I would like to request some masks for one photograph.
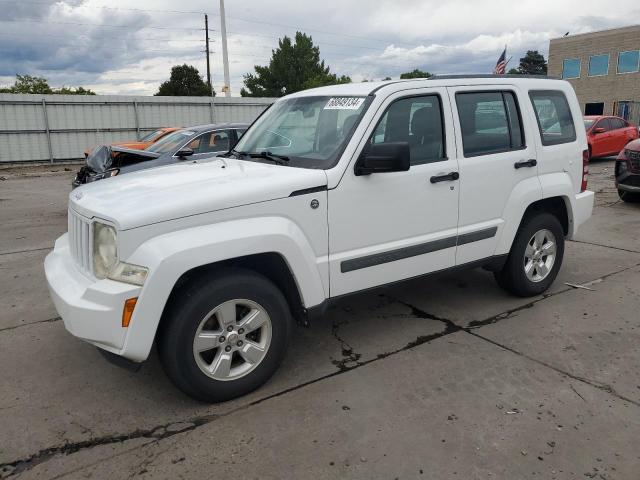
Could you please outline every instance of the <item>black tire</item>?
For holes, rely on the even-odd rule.
[[[533,214],[523,219],[513,243],[507,260],[502,270],[494,273],[496,281],[502,288],[515,295],[523,297],[528,297],[538,295],[546,291],[555,279],[561,266],[564,252],[564,233],[558,218],[549,213],[542,212]],[[556,250],[556,255],[554,263],[546,277],[539,281],[531,281],[525,273],[524,262],[525,251],[530,240],[535,233],[547,229],[555,236]]]
[[[625,202],[630,203],[640,203],[640,193],[630,192],[624,190],[618,189],[618,194],[620,199]]]
[[[178,388],[191,397],[206,402],[222,402],[244,395],[256,389],[265,383],[277,369],[285,356],[291,331],[291,315],[289,307],[281,291],[269,280],[263,276],[252,271],[238,268],[226,268],[215,271],[210,279],[202,277],[181,288],[173,298],[163,317],[157,345],[162,366],[167,375]],[[225,302],[235,299],[245,299],[255,302],[265,309],[271,323],[271,339],[265,355],[255,368],[239,378],[225,381],[217,380],[206,375],[198,365],[194,352],[194,338],[203,319],[214,309]]]

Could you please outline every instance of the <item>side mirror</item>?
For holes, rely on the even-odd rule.
[[[594,129],[593,132],[595,134],[605,133],[606,131],[606,129],[601,127],[598,127]]]
[[[385,142],[387,143],[373,144],[363,151],[355,166],[355,173],[357,176],[366,175],[373,173],[378,173],[408,171],[410,167],[410,148],[408,142]]]
[[[175,155],[178,157],[183,158],[188,157],[194,154],[194,152],[191,148],[185,147],[177,152]]]

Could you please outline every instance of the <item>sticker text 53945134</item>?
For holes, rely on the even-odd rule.
[[[358,110],[363,103],[365,99],[361,97],[336,97],[330,98],[324,108],[325,109],[334,109],[353,110]]]

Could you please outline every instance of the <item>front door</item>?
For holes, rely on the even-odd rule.
[[[541,190],[537,176],[537,163],[534,139],[524,137],[523,118],[531,127],[535,124],[529,98],[526,94],[520,96],[515,86],[502,85],[498,87],[458,87],[449,89],[460,128],[456,132],[458,162],[460,170],[460,213],[456,264],[461,265],[493,256],[505,223],[505,213],[510,205],[522,201],[517,192],[534,192],[539,195]],[[551,129],[557,128],[553,116],[541,117],[542,128]],[[523,188],[515,190],[523,182],[529,182]],[[528,128],[528,132],[533,132],[534,128]]]
[[[330,295],[333,297],[451,267],[455,264],[455,258],[458,212],[458,187],[452,117],[446,91],[443,87],[399,92],[389,97],[381,106],[374,120],[369,126],[356,154],[366,149],[368,145],[387,142],[409,142],[411,155],[411,165],[409,171],[356,176],[354,168],[357,157],[353,159],[337,188],[329,190]]]
[[[592,130],[592,156],[597,157],[607,155],[614,151],[615,147],[615,138],[614,140],[610,120],[607,118],[602,118],[594,126]],[[595,132],[599,129],[602,129],[602,131]]]

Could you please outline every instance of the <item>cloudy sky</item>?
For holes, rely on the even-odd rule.
[[[435,73],[490,73],[505,43],[514,67],[525,50],[536,49],[547,55],[549,38],[561,36],[566,32],[577,33],[628,25],[631,20],[640,18],[640,6],[636,0],[617,0],[614,10],[609,2],[598,0],[404,0],[324,0],[320,2],[304,0],[226,0],[227,23],[232,92],[237,95],[242,85],[242,75],[253,70],[253,65],[267,63],[279,37],[301,31],[311,35],[333,72],[351,76],[354,81],[398,76],[402,72],[418,68]],[[175,64],[190,63],[205,73],[203,12],[209,14],[212,43],[212,77],[217,92],[223,83],[220,31],[219,0],[0,0],[0,85],[12,84],[16,73],[45,76],[52,86],[86,86],[101,94],[153,94]]]

